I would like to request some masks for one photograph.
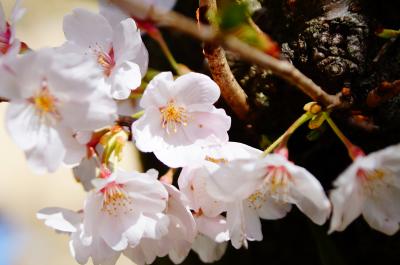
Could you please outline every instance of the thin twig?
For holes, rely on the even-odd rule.
[[[173,11],[166,11],[153,6],[147,17],[159,26],[167,27],[183,33],[187,34],[204,42],[219,44],[227,50],[231,51],[237,54],[244,60],[256,64],[265,69],[269,69],[275,74],[286,80],[297,87],[311,98],[328,108],[338,107],[341,104],[340,95],[331,95],[322,90],[322,88],[317,85],[288,62],[276,59],[252,47],[233,36],[224,34],[216,31],[211,26],[203,25],[200,28],[193,19],[188,18]],[[110,0],[122,9],[129,13],[138,12],[147,12],[146,5],[140,0]]]
[[[205,43],[204,48],[204,53],[207,59],[213,78],[220,88],[222,96],[233,111],[240,119],[245,120],[248,116],[250,108],[247,102],[247,96],[245,92],[239,84],[232,73],[226,57],[225,52],[221,46],[211,43]],[[199,19],[200,22],[206,24],[210,24],[206,17],[206,13],[210,10],[216,10],[217,6],[215,0],[200,0]]]

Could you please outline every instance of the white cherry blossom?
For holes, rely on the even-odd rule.
[[[151,170],[146,173],[130,172],[125,172],[117,170],[117,171],[103,179],[97,179],[93,181],[95,190],[89,194],[85,204],[82,237],[84,242],[90,242],[92,237],[95,235],[103,238],[107,245],[116,251],[120,251],[124,250],[128,247],[134,247],[139,244],[142,237],[158,238],[162,236],[159,231],[155,231],[159,217],[165,217],[162,213],[166,207],[168,198],[168,194],[165,188],[157,179],[158,174],[155,170]]]
[[[131,91],[139,87],[141,83],[141,78],[146,74],[148,63],[148,53],[142,41],[140,33],[134,20],[130,18],[124,19],[115,25],[111,25],[106,18],[101,15],[90,12],[83,9],[75,9],[72,14],[65,16],[63,25],[64,31],[67,41],[60,50],[67,51],[85,55],[91,60],[95,62],[98,70],[102,72],[101,80],[103,84],[104,89],[110,92],[115,99],[125,99],[129,97]]]
[[[113,122],[116,117],[116,105],[109,95],[96,87],[98,83],[91,80],[98,74],[91,62],[87,62],[83,57],[72,54],[58,54],[49,49],[45,49],[25,55],[17,60],[12,64],[0,69],[0,76],[2,76],[2,91],[10,101],[6,115],[6,127],[12,138],[25,153],[29,164],[36,172],[55,171],[63,161],[67,165],[77,164],[86,152],[85,146],[79,143],[75,137],[78,131],[90,131],[107,126]]]
[[[291,204],[297,205],[297,207],[317,224],[324,224],[330,213],[330,204],[320,183],[307,170],[288,161],[285,155],[276,153],[255,159],[239,159],[221,166],[212,176],[207,186],[209,193],[217,199],[227,202],[227,219],[231,240],[234,247],[239,248],[243,245],[247,247],[247,240],[254,240],[258,241],[262,240],[261,224],[259,218],[268,219],[278,219],[284,217],[291,208]]]
[[[333,207],[333,213],[329,232],[338,231],[342,231],[354,220],[362,214],[367,223],[373,228],[386,234],[392,235],[398,231],[400,220],[400,208],[398,204],[400,200],[400,145],[398,144],[370,154],[366,156],[362,155],[358,156],[355,160],[338,178],[334,183],[335,189],[331,192],[330,197]]]
[[[146,89],[140,102],[140,106],[145,110],[144,115],[132,125],[132,132],[138,149],[144,152],[153,152],[160,161],[171,167],[179,167],[187,165],[201,157],[202,151],[202,147],[219,142],[228,142],[228,136],[227,132],[230,127],[231,121],[223,109],[217,109],[212,105],[216,102],[220,95],[219,87],[208,77],[202,74],[196,73],[189,73],[179,77],[174,81],[173,76],[171,72],[165,72],[158,75],[151,81]]]

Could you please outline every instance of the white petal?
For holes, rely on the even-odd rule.
[[[159,160],[166,165],[173,168],[183,167],[194,163],[199,161],[203,156],[203,152],[200,146],[193,145],[191,146],[183,146],[171,147],[164,149],[154,151],[154,154],[157,158]]]
[[[171,91],[173,88],[174,81],[173,76],[171,72],[162,72],[154,77],[150,82],[147,87],[144,93],[140,102],[140,106],[145,109],[151,106],[157,108],[165,106],[168,101],[172,98]]]
[[[398,205],[400,198],[400,191],[397,187],[380,183],[375,183],[380,186],[373,187],[370,196],[368,196],[365,203],[365,207],[363,211],[363,215],[368,224],[373,228],[382,232],[388,235],[392,235],[396,233],[399,228],[400,216],[400,209]]]
[[[331,233],[334,231],[342,231],[355,219],[360,215],[364,206],[365,198],[362,192],[356,179],[355,170],[358,168],[353,165],[343,173],[338,178],[335,183],[336,188],[330,194],[330,200],[332,204],[332,215],[329,233]]]
[[[56,230],[64,232],[72,233],[77,231],[77,227],[82,220],[82,216],[78,213],[67,209],[59,208],[44,208],[37,213],[36,216],[39,220],[44,220],[45,224],[50,227]]]
[[[231,242],[234,247],[238,249],[243,246],[247,248],[247,240],[254,241],[261,241],[262,239],[261,223],[257,214],[255,210],[249,207],[245,206],[241,202],[230,204],[227,213],[227,222],[231,239]]]
[[[36,172],[40,174],[47,172],[52,172],[56,171],[61,164],[65,156],[66,151],[60,138],[59,132],[55,129],[42,124],[39,129],[38,134],[38,141],[36,145],[31,149],[26,152],[28,163],[32,169]]]
[[[121,21],[126,19],[129,18],[128,14],[124,12],[119,8],[113,4],[108,0],[98,0],[99,4],[100,14],[104,16],[106,18],[113,28],[117,27]]]
[[[279,202],[274,199],[269,197],[265,201],[260,208],[256,208],[256,210],[261,219],[273,220],[280,219],[286,216],[287,213],[291,210],[291,206],[289,203],[285,203]],[[249,204],[249,207],[251,207],[251,204]]]
[[[129,61],[133,62],[139,65],[141,76],[144,76],[147,71],[148,61],[148,54],[147,50],[142,41],[140,32],[137,28],[136,24],[133,19],[129,18],[120,22],[114,32],[113,41],[113,45],[115,54],[115,58],[117,65],[119,65],[124,62]]]
[[[326,196],[323,188],[317,179],[310,173],[305,169],[301,167],[294,165],[287,164],[287,168],[289,172],[293,178],[293,180],[290,184],[290,190],[289,195],[293,203],[295,203],[301,211],[307,215],[311,220],[317,224],[321,225],[325,223],[330,214],[331,209],[329,200]]]
[[[209,194],[215,198],[224,201],[229,202],[246,199],[257,190],[258,187],[262,184],[264,172],[258,168],[258,164],[251,159],[245,160],[236,160],[222,165],[211,177],[207,179],[207,189]]]
[[[67,15],[64,17],[63,28],[65,35],[66,39],[75,43],[83,47],[91,47],[95,48],[97,46],[101,48],[103,52],[108,52],[111,47],[110,45],[112,41],[112,29],[110,25],[106,19],[102,16],[98,14],[93,13],[84,9],[75,9],[72,14]]]
[[[228,227],[226,221],[226,219],[222,216],[221,215],[216,217],[208,217],[204,215],[199,215],[201,216],[196,217],[196,222],[199,233],[203,234],[211,239],[215,242],[221,242],[228,241],[229,239],[229,234]]]
[[[199,256],[200,260],[205,263],[212,263],[219,260],[224,254],[226,250],[228,244],[226,242],[220,243],[218,243],[208,237],[201,234],[199,234],[193,243],[192,248]]]
[[[217,109],[213,107],[210,112],[195,112],[189,113],[190,119],[187,126],[182,127],[182,129],[192,142],[200,140],[205,140],[204,146],[206,143],[210,144],[214,143],[206,140],[211,136],[216,137],[219,141],[223,142],[227,142],[229,138],[227,131],[228,131],[231,125],[231,118],[227,115],[223,109]]]
[[[172,92],[177,103],[184,104],[185,106],[189,106],[193,104],[214,104],[218,99],[220,95],[220,90],[218,86],[212,79],[207,76],[203,74],[191,72],[177,78],[174,84],[174,89]]]
[[[112,87],[112,91],[111,91],[113,98],[120,100],[126,99],[130,96],[131,91],[136,89],[140,86],[141,82],[141,75],[140,70],[138,65],[132,62],[127,61],[120,65],[114,69],[111,77]]]

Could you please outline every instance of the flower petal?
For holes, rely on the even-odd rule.
[[[44,220],[45,224],[50,227],[56,230],[69,233],[77,232],[77,227],[82,220],[82,216],[78,213],[67,209],[61,208],[53,208],[45,208],[39,211],[36,215],[39,220]]]
[[[112,87],[112,91],[111,91],[113,98],[120,100],[126,99],[130,96],[131,91],[136,89],[140,86],[142,77],[141,72],[137,64],[129,61],[128,60],[114,69],[111,77]]]
[[[165,106],[168,101],[172,96],[170,90],[172,90],[173,84],[174,84],[174,80],[173,76],[171,72],[162,72],[154,77],[148,85],[144,93],[140,102],[140,106],[143,108],[153,107],[157,108]]]

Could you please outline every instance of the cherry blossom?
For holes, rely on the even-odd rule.
[[[90,245],[84,245],[80,237],[82,233],[83,223],[83,212],[76,212],[66,209],[53,207],[55,208],[47,208],[43,209],[37,213],[37,218],[44,221],[46,225],[54,229],[58,232],[70,235],[70,241],[69,245],[71,254],[79,264],[86,264],[91,256],[94,265],[112,265],[116,263],[121,253],[110,248],[101,237],[93,237]]]
[[[67,165],[77,164],[86,152],[85,146],[80,144],[75,137],[78,131],[91,131],[111,124],[116,117],[116,106],[113,100],[104,92],[96,87],[98,83],[92,81],[93,77],[99,74],[94,70],[93,64],[83,57],[72,54],[58,54],[49,49],[27,54],[1,70],[2,82],[2,92],[11,100],[6,115],[6,126],[12,138],[25,152],[29,164],[36,172],[55,171],[63,161]]]
[[[171,260],[176,264],[181,263],[189,253],[193,242],[197,233],[195,221],[187,205],[187,200],[181,192],[173,186],[164,183],[164,186],[168,192],[169,196],[168,203],[164,213],[168,216],[169,220],[168,232],[161,238],[157,240],[147,238],[143,238],[139,245],[132,249],[127,250],[125,253],[132,261],[139,265],[152,263],[156,257],[162,257],[168,255]]]
[[[153,229],[157,221],[157,216],[161,216],[166,206],[168,198],[168,194],[166,190],[163,186],[157,179],[158,174],[155,170],[151,170],[146,173],[130,172],[124,172],[118,170],[105,178],[92,181],[96,189],[89,194],[84,207],[85,217],[83,223],[83,235],[84,240],[90,240],[93,235],[97,235],[103,238],[107,245],[117,251],[125,250],[128,246],[133,247],[139,244],[140,240],[149,230]],[[159,237],[156,232],[151,232],[154,239]]]
[[[258,241],[262,240],[261,224],[259,218],[268,219],[278,219],[284,217],[291,208],[291,204],[296,204],[298,208],[317,224],[324,224],[330,213],[330,204],[320,183],[305,169],[295,165],[287,160],[283,152],[256,159],[239,159],[221,166],[212,176],[207,187],[210,194],[216,198],[227,203],[227,219],[231,240],[234,247],[239,248],[243,245],[247,247],[247,240],[253,240]]]
[[[227,132],[230,127],[231,121],[223,109],[217,109],[213,105],[221,95],[218,86],[207,76],[197,73],[189,73],[179,77],[174,81],[173,76],[171,72],[165,72],[158,75],[151,81],[146,89],[140,102],[140,106],[145,110],[144,115],[132,125],[132,132],[136,142],[138,149],[144,152],[154,152],[158,159],[170,167],[179,167],[184,166],[198,159],[201,155],[202,151],[202,147],[218,142],[224,142],[228,141],[228,136]]]
[[[25,9],[21,8],[21,4],[22,0],[16,0],[9,20],[6,19],[3,8],[0,2],[0,56],[7,53],[12,49],[19,52],[20,47],[20,43],[18,39],[16,39],[15,25],[21,18],[25,14]]]
[[[362,214],[367,223],[373,228],[386,234],[392,235],[398,231],[400,219],[400,208],[397,206],[400,199],[400,145],[398,144],[370,154],[366,156],[360,154],[355,160],[338,178],[334,183],[335,189],[331,192],[330,197],[333,207],[333,213],[329,232],[338,231],[342,231],[355,219]]]
[[[129,97],[131,91],[139,87],[141,83],[141,79],[145,74],[147,70],[148,60],[148,53],[142,41],[140,33],[134,20],[130,18],[121,21],[113,27],[102,15],[93,13],[82,9],[75,9],[72,14],[65,16],[63,25],[64,31],[67,41],[60,50],[85,55],[96,63],[98,70],[103,72],[100,78],[103,82],[104,89],[110,92],[115,99],[125,99]]]

